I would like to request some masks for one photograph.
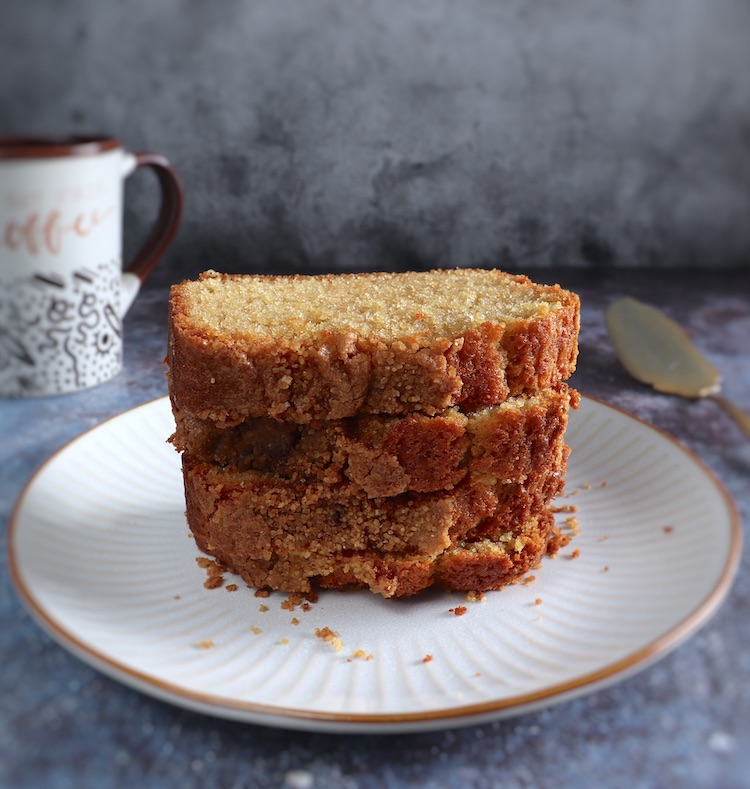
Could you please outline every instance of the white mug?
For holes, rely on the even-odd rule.
[[[57,140],[30,138],[0,139],[0,396],[52,395],[82,390],[111,379],[122,367],[122,320],[145,279],[168,247],[180,223],[184,197],[178,177],[167,159],[152,153],[127,153],[118,139],[103,137],[80,137]],[[134,261],[122,271],[123,184],[125,177],[142,165],[155,169],[161,188],[161,209],[153,231]]]

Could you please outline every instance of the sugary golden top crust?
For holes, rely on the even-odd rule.
[[[508,274],[495,270],[454,269],[423,272],[346,274],[311,276],[258,276],[226,275],[208,271],[197,280],[184,282],[172,289],[173,319],[205,335],[244,338],[256,342],[313,338],[323,333],[349,333],[362,337],[393,339],[419,336],[452,338],[487,322],[506,324],[546,316],[575,301],[577,297],[557,286],[535,285],[526,276]]]
[[[460,269],[446,271],[362,274],[309,277],[248,277],[206,273],[197,281],[174,286],[171,295],[168,359],[172,405],[190,415],[232,425],[251,415],[301,423],[343,418],[363,413],[400,414],[420,412],[432,415],[458,404],[465,411],[501,403],[509,396],[544,389],[570,377],[576,365],[580,307],[578,296],[557,286],[536,285],[525,278],[494,271]]]

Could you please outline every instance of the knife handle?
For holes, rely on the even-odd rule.
[[[712,394],[711,399],[717,403],[731,415],[742,428],[750,438],[750,414],[746,413],[736,405],[722,397]]]

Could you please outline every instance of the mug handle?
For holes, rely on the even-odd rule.
[[[150,235],[132,262],[124,270],[122,276],[122,296],[121,317],[123,317],[133,302],[142,284],[170,245],[180,225],[184,204],[184,193],[179,177],[170,162],[162,155],[146,152],[127,154],[122,176],[127,176],[140,167],[150,167],[156,172],[161,191],[161,202],[159,214]]]

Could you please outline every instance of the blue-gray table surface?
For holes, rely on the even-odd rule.
[[[531,714],[479,726],[413,735],[339,735],[282,730],[215,719],[165,704],[118,684],[68,654],[34,624],[13,591],[5,559],[0,566],[0,787],[220,786],[225,787],[457,787],[737,787],[750,785],[750,583],[746,548],[735,585],[719,612],[695,636],[653,666],[611,688]],[[614,355],[603,322],[603,307],[616,296],[631,295],[659,305],[685,326],[723,374],[725,395],[750,410],[750,271],[726,273],[562,270],[533,272],[533,278],[576,289],[583,299],[579,368],[571,382],[583,392],[623,408],[670,432],[712,469],[734,497],[744,523],[750,522],[750,441],[719,407],[708,400],[690,401],[655,393],[628,377]],[[0,518],[5,524],[24,484],[47,457],[79,433],[128,408],[166,394],[165,367],[167,275],[148,282],[125,321],[126,345],[124,370],[115,380],[86,392],[46,399],[0,401]]]

